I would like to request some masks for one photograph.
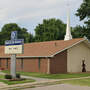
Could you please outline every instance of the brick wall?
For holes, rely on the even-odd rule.
[[[48,69],[47,65],[48,61],[47,60],[49,59],[41,59],[41,61],[39,62],[41,62],[40,66],[40,70],[39,68],[40,72],[47,73],[47,67]]]
[[[47,59],[40,59],[40,62],[39,62],[39,59],[24,59],[24,68],[23,68],[23,71],[25,71],[25,72],[42,72],[42,73],[46,73],[47,72]],[[39,63],[41,63],[39,64]],[[40,65],[40,66],[39,66]]]
[[[32,72],[38,72],[47,73],[48,71],[48,58],[41,58],[42,59],[36,58],[31,58],[33,59],[29,58],[25,58],[21,59],[17,59],[16,62],[16,69],[17,71]],[[58,54],[52,58],[49,58],[50,60],[50,73],[66,73],[67,71],[67,51],[64,51]],[[10,69],[10,59],[8,59],[8,69],[6,63],[7,63],[7,59],[1,59],[1,65],[2,63],[1,68],[2,66],[5,70]],[[23,61],[23,67],[22,67],[21,63],[22,65],[22,59]]]
[[[10,59],[0,59],[0,69],[9,70],[10,68]],[[8,61],[7,62],[7,60],[8,60]]]
[[[16,59],[16,71],[20,71],[29,72],[38,72],[47,73],[47,59],[45,58],[41,59],[37,58],[35,59],[27,58],[29,59]],[[10,59],[8,59],[8,68],[7,65],[7,59],[1,59],[1,67],[0,68],[4,68],[6,70],[10,70]],[[23,67],[22,64],[22,60],[23,60]],[[39,60],[40,60],[40,61],[39,62]]]
[[[67,73],[67,51],[66,50],[58,54],[52,58],[51,57],[50,64],[50,73]]]

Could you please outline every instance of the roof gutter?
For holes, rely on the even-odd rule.
[[[51,56],[16,56],[16,58],[51,58]],[[0,57],[1,58],[12,58],[10,56],[6,56],[4,57]]]

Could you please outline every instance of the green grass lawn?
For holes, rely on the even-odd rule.
[[[85,77],[90,76],[90,73],[84,73],[70,74],[44,74],[40,73],[26,72],[16,72],[19,73],[22,75],[35,77],[42,78],[55,79],[61,79],[74,78]],[[60,81],[60,83],[65,83],[77,85],[81,85],[90,86],[90,78],[86,79],[80,79],[72,80],[68,80]],[[31,81],[30,80],[22,81],[17,82],[19,81],[6,81],[0,80],[1,81],[8,84],[8,85],[15,84],[28,82],[33,82],[35,80],[31,80]],[[7,73],[9,73],[11,72],[5,70],[1,72]],[[4,78],[1,74],[0,77],[0,78]]]
[[[6,80],[4,75],[0,75],[0,82],[2,82],[9,85],[18,84],[27,83],[30,82],[28,83],[32,82],[35,82],[35,80],[31,79],[27,79],[18,81],[14,81]]]
[[[0,75],[0,79],[4,79],[4,75]]]
[[[82,79],[70,80],[61,81],[61,83],[65,83],[75,85],[88,86],[90,86],[90,78],[86,79]]]
[[[30,82],[28,83],[33,82],[36,80],[28,79],[20,81],[12,81],[1,79],[0,82],[2,82],[9,85],[18,84],[27,83]]]
[[[90,73],[84,73],[70,74],[44,74],[40,73],[26,72],[16,72],[19,73],[22,75],[35,77],[42,78],[55,79],[61,79],[74,78],[85,77],[90,76]],[[2,72],[7,73],[9,73],[9,71],[4,71],[6,70],[2,71]]]
[[[85,77],[90,76],[90,73],[76,74],[46,74],[36,73],[24,72],[20,72],[20,74],[28,76],[30,76],[42,78],[55,79],[61,79],[74,78]]]

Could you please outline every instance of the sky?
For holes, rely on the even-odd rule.
[[[11,23],[17,23],[20,27],[24,28],[23,27],[28,29],[28,32],[32,33],[33,34],[34,34],[34,30],[37,25],[42,23],[43,19],[56,18],[62,20],[65,24],[67,21],[67,5],[69,1],[70,7],[70,16],[71,26],[74,27],[77,25],[83,25],[83,22],[80,22],[78,17],[75,16],[76,11],[80,6],[83,1],[84,0],[0,0],[0,31],[1,29],[2,28],[4,24]]]

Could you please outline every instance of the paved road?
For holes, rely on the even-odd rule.
[[[54,85],[42,87],[33,88],[25,89],[23,90],[90,90],[90,87],[84,86],[77,86],[66,84],[61,84],[59,85]]]

